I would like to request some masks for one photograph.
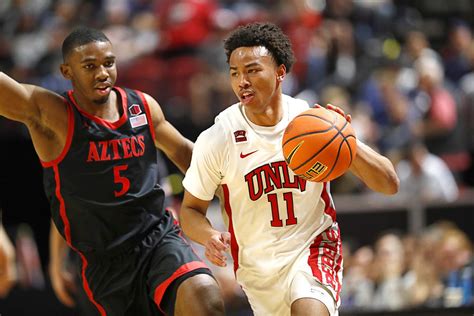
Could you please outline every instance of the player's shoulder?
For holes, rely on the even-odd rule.
[[[222,111],[217,115],[215,119],[215,123],[224,121],[229,120],[233,121],[238,119],[241,115],[240,108],[240,103],[234,103]]]
[[[284,94],[283,95],[283,101],[287,103],[290,107],[296,110],[305,110],[309,108],[310,107],[307,101]]]
[[[221,148],[225,145],[226,139],[226,132],[223,127],[222,121],[216,121],[214,124],[202,132],[198,137],[196,141],[195,148],[197,147],[205,149],[217,148]]]
[[[245,125],[245,120],[241,111],[240,103],[235,103],[225,109],[216,116],[213,126],[221,131],[221,133],[228,133],[237,128],[237,129],[243,125]]]
[[[292,97],[284,94],[283,97],[283,102],[284,106],[288,108],[289,117],[290,119],[309,109],[310,107],[308,103],[305,100],[297,98]]]
[[[211,148],[226,148],[229,135],[233,129],[236,124],[238,124],[238,119],[240,115],[239,104],[237,103],[232,105],[225,109],[216,116],[214,123],[200,134],[196,143],[198,146],[202,144],[202,147]]]
[[[28,88],[32,89],[32,93],[34,101],[38,107],[38,109],[41,113],[41,117],[45,117],[50,118],[59,116],[59,117],[63,116],[66,117],[66,110],[68,105],[67,98],[67,92],[60,94],[56,92],[38,86],[34,86],[28,85]]]

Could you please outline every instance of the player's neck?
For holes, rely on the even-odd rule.
[[[274,126],[278,124],[282,119],[284,115],[283,111],[282,98],[282,94],[280,93],[273,98],[269,102],[265,107],[262,112],[254,112],[246,109],[244,105],[243,109],[245,117],[249,120],[254,124],[261,126]]]
[[[80,94],[74,91],[73,95],[78,107],[87,113],[102,119],[106,121],[113,122],[117,121],[120,117],[121,114],[118,108],[117,96],[115,91],[113,89],[107,101],[102,104],[98,104],[84,97]]]

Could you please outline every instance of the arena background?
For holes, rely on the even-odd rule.
[[[271,21],[281,26],[291,38],[298,61],[284,85],[285,93],[322,104],[330,103],[341,106],[352,115],[358,137],[389,157],[395,164],[402,180],[400,194],[389,198],[371,193],[351,176],[347,175],[335,181],[332,187],[344,243],[345,277],[340,315],[473,315],[473,281],[474,195],[473,155],[474,149],[474,51],[473,30],[474,2],[467,0],[354,0],[221,1],[203,0],[1,0],[0,5],[0,70],[22,82],[35,84],[60,92],[69,89],[69,83],[61,78],[58,69],[61,60],[60,49],[64,36],[77,25],[87,25],[102,29],[110,38],[118,55],[119,85],[142,90],[155,97],[162,106],[166,116],[184,135],[193,140],[212,123],[215,115],[236,100],[230,88],[222,40],[235,26],[253,21]],[[21,125],[0,117],[0,201],[3,212],[3,222],[16,246],[20,279],[8,297],[0,300],[0,314],[5,315],[90,315],[86,301],[73,310],[62,307],[51,290],[47,271],[48,261],[49,207],[43,192],[41,167],[25,128]],[[224,291],[229,315],[251,315],[245,298],[233,279],[232,271],[215,268]],[[182,191],[180,174],[167,160],[159,156],[163,162],[162,181],[168,193],[168,204],[178,210]],[[216,203],[210,213],[216,226],[222,225]]]

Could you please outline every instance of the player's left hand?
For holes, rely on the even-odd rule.
[[[9,292],[16,282],[17,278],[16,261],[15,250],[3,227],[0,227],[0,298],[5,298]]]
[[[220,232],[216,231],[206,243],[205,246],[205,255],[208,260],[215,265],[222,267],[225,267],[227,264],[227,258],[225,252],[227,252],[230,247],[230,234],[227,232]]]
[[[343,110],[339,107],[335,106],[331,104],[327,104],[326,107],[326,109],[331,110],[339,114],[345,118],[350,124],[352,120],[352,118],[350,114],[345,114],[344,110]],[[317,104],[314,105],[315,108],[322,107],[321,105]]]
[[[76,303],[73,295],[77,292],[76,284],[75,283],[73,274],[65,269],[62,264],[50,263],[49,270],[52,288],[57,297],[60,302],[69,307],[74,307]]]

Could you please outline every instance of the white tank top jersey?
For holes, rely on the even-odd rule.
[[[186,174],[183,184],[187,191],[199,199],[211,201],[218,190],[221,201],[223,219],[231,235],[231,252],[234,262],[234,268],[238,282],[246,292],[253,309],[258,309],[257,304],[252,297],[268,297],[274,304],[277,297],[275,290],[287,292],[291,284],[283,284],[292,281],[294,274],[298,271],[306,271],[311,275],[315,275],[314,267],[310,266],[308,259],[313,251],[310,247],[321,233],[333,225],[335,221],[335,210],[329,190],[329,183],[318,183],[306,181],[294,175],[285,162],[281,147],[282,136],[287,125],[295,116],[309,108],[305,101],[283,95],[283,119],[275,126],[267,127],[257,126],[248,120],[240,103],[236,103],[220,113],[216,118],[213,126],[203,132],[195,143],[191,165]],[[334,280],[334,284],[330,284],[337,294],[340,289],[340,280]],[[341,265],[342,258],[339,253],[335,258]],[[289,299],[286,293],[281,299]]]

